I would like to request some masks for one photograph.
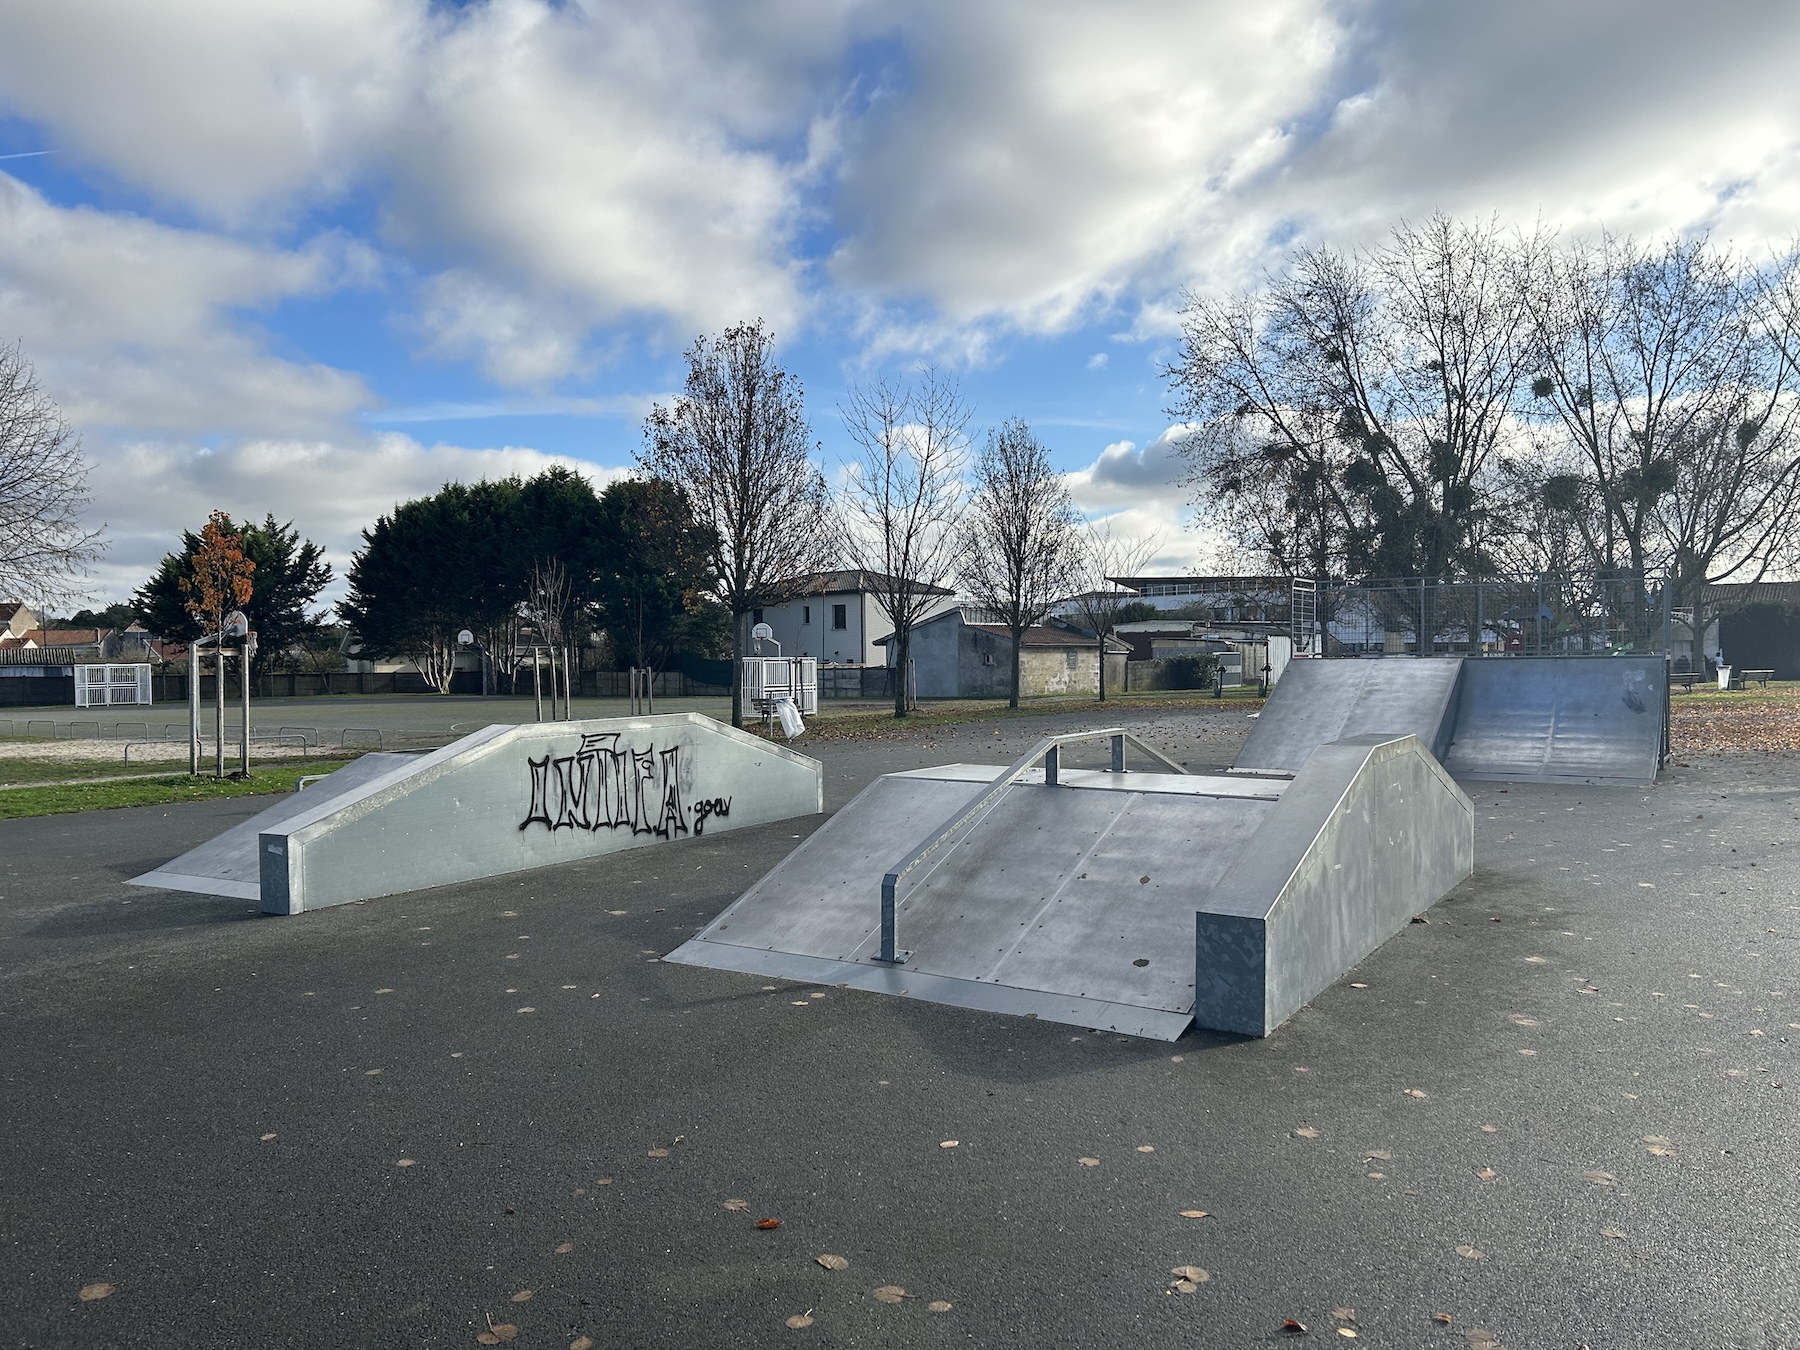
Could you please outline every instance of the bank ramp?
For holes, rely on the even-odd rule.
[[[1353,737],[1320,749],[1298,775],[1257,778],[1124,770],[1127,733],[1114,730],[1045,739],[1010,767],[959,764],[887,775],[872,783],[667,961],[861,989],[957,1006],[1173,1040],[1191,1025],[1264,1036],[1473,870],[1473,812],[1467,798],[1414,736]],[[1079,771],[1058,765],[1064,745],[1097,736],[1114,738],[1113,768]]]
[[[1257,772],[1298,770],[1317,746],[1352,734],[1407,733],[1417,736],[1457,778],[1475,781],[1541,781],[1641,787],[1653,783],[1665,753],[1668,691],[1666,665],[1661,657],[1555,657],[1419,658],[1296,660],[1284,672],[1248,737],[1233,768]]]
[[[286,914],[599,856],[624,849],[822,812],[823,770],[815,760],[694,713],[643,717],[487,727],[427,755],[368,754],[187,853],[133,880],[131,884],[253,899],[266,914]]]

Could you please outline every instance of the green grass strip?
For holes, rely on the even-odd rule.
[[[0,820],[125,807],[291,792],[299,776],[327,773],[342,766],[342,761],[312,761],[278,766],[259,766],[245,779],[218,779],[208,776],[191,777],[183,773],[96,783],[65,783],[0,792]]]

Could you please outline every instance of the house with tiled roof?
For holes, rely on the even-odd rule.
[[[920,698],[999,698],[1011,693],[1012,631],[973,606],[955,606],[914,627],[910,641],[916,691]],[[1049,623],[1026,629],[1020,647],[1020,697],[1098,692],[1102,646],[1093,635]],[[1108,690],[1123,689],[1130,647],[1110,637],[1105,644]],[[878,639],[890,665],[896,657],[887,638]]]

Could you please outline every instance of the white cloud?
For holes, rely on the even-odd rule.
[[[1189,490],[1182,484],[1188,469],[1178,447],[1191,430],[1187,424],[1175,424],[1144,447],[1126,439],[1106,445],[1089,466],[1063,476],[1076,505],[1090,520],[1107,520],[1122,538],[1156,541],[1155,553],[1145,568],[1147,572],[1180,574],[1216,568],[1228,545],[1221,535],[1207,528],[1189,502]]]
[[[1109,354],[1104,352],[1092,354],[1087,363],[1087,368],[1091,370],[1105,369],[1109,363]]]

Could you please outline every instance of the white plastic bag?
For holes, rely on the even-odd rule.
[[[805,725],[799,712],[792,700],[784,698],[775,701],[774,709],[787,739],[794,739],[805,732]]]

